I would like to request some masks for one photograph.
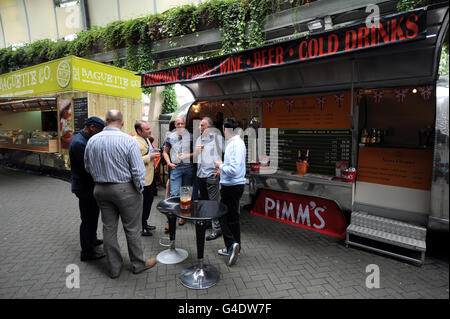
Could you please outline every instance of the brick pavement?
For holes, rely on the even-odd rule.
[[[385,256],[354,248],[346,248],[342,240],[303,229],[254,216],[243,210],[241,220],[243,250],[237,264],[232,267],[226,266],[225,258],[216,253],[223,245],[223,239],[205,242],[205,262],[216,266],[220,272],[220,280],[217,285],[206,290],[193,290],[183,287],[178,279],[182,269],[192,265],[196,262],[195,228],[191,222],[177,228],[176,246],[187,250],[190,256],[184,262],[174,265],[159,264],[148,271],[137,275],[131,274],[124,233],[119,227],[119,240],[126,265],[118,279],[111,279],[107,276],[105,259],[91,262],[79,262],[79,220],[78,201],[70,191],[70,184],[65,181],[35,174],[0,168],[0,299],[18,298],[69,299],[85,298],[206,299],[212,298],[289,299],[336,299],[375,298],[385,299],[430,298],[449,299],[449,274],[448,237],[437,237],[429,244],[425,265],[419,267]],[[165,217],[153,208],[150,223],[157,226],[154,236],[142,238],[146,256],[155,256],[166,248],[159,245],[159,238],[164,235],[163,229]],[[368,274],[365,270],[368,264],[377,264],[380,269],[380,288],[369,289],[364,285]],[[66,267],[71,264],[79,265],[80,272],[80,288],[66,288]],[[99,238],[103,228],[99,221]]]

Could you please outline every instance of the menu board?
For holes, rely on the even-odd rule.
[[[352,134],[350,130],[310,130],[288,129],[279,129],[278,144],[278,165],[281,170],[297,171],[296,163],[298,156],[298,150],[300,150],[303,158],[306,154],[307,149],[309,149],[309,164],[308,173],[314,173],[334,176],[336,162],[342,161],[351,162],[351,156]],[[267,142],[266,146],[269,150],[269,129],[267,132]]]
[[[286,128],[319,129],[351,129],[350,114],[350,102],[351,98],[349,92],[338,93],[307,96],[290,97],[286,98],[266,99],[260,102],[260,106],[262,109],[262,126],[265,128]]]
[[[74,130],[75,134],[82,130],[86,121],[88,117],[88,99],[86,98],[74,98],[73,100]]]
[[[364,182],[417,189],[426,190],[430,190],[431,186],[433,155],[432,150],[424,149],[408,149],[392,148],[370,147],[359,147],[359,153],[357,179],[360,182]]]

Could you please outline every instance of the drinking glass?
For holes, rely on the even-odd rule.
[[[182,209],[186,209],[190,207],[192,195],[192,186],[182,186],[180,190],[180,206]]]

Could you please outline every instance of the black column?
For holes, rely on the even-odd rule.
[[[204,255],[205,234],[206,230],[206,222],[202,220],[197,220],[195,224],[196,226],[196,232],[197,252],[197,258],[199,259],[203,259]]]
[[[167,214],[169,226],[169,237],[171,241],[173,241],[175,240],[176,226],[176,222],[177,218],[176,215],[169,213]]]

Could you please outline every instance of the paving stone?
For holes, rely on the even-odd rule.
[[[244,209],[241,213],[241,227],[242,253],[234,267],[226,266],[226,258],[217,254],[217,250],[223,247],[223,239],[205,242],[205,263],[215,266],[220,271],[220,281],[208,290],[192,290],[181,285],[179,277],[184,268],[197,264],[196,251],[195,228],[193,222],[177,228],[176,246],[187,250],[190,256],[182,263],[171,265],[157,264],[155,268],[138,275],[132,275],[123,226],[119,223],[118,238],[124,260],[124,267],[119,278],[113,279],[108,277],[106,261],[80,262],[78,199],[70,192],[70,184],[58,179],[0,168],[0,295],[1,299],[22,298],[68,299],[110,299],[125,298],[148,299],[312,299],[449,299],[449,265],[447,247],[435,254],[427,253],[426,262],[421,268],[396,259],[354,248],[346,248],[342,240],[300,228],[251,215]],[[165,217],[153,207],[149,223],[157,227],[152,237],[142,239],[145,256],[154,256],[167,248],[159,245],[159,237],[168,237],[164,232]],[[364,285],[368,275],[365,271],[366,266],[373,263],[380,267],[380,288],[369,289]],[[80,288],[70,289],[66,288],[66,267],[70,264],[76,264],[80,270]],[[102,239],[102,223],[99,218],[98,235]],[[163,189],[154,201],[154,206],[162,199]]]

